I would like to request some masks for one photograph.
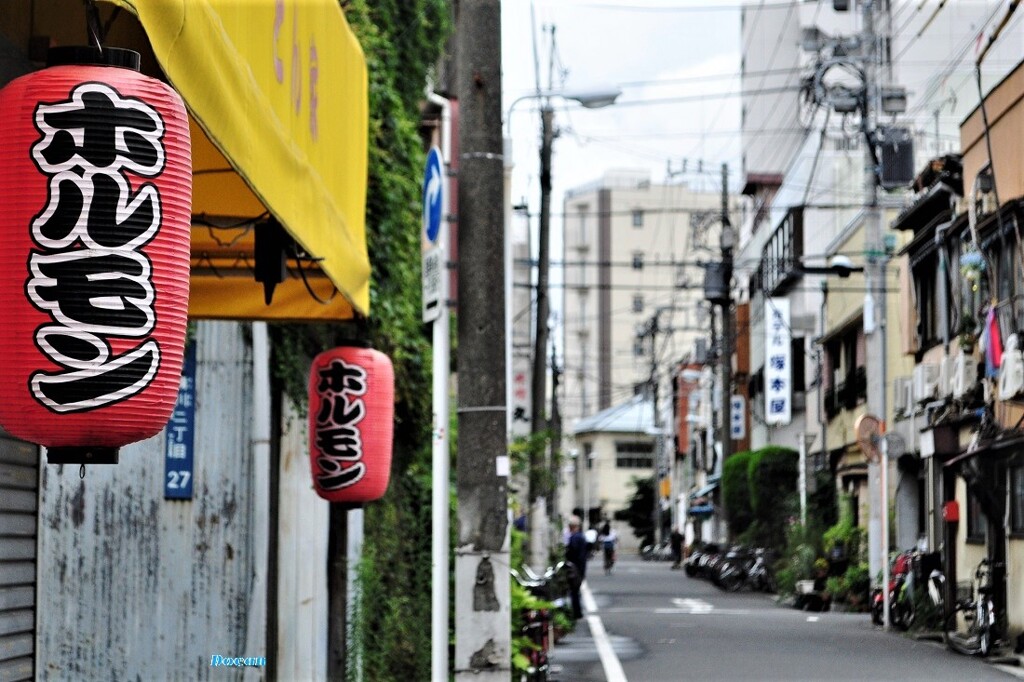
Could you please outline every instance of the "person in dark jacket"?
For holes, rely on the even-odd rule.
[[[580,591],[582,583],[585,577],[588,552],[587,542],[581,530],[581,521],[579,517],[571,516],[569,523],[569,537],[566,544],[565,555],[566,562],[572,565],[572,569],[570,573],[570,593],[574,618],[579,619],[583,617],[580,598]]]

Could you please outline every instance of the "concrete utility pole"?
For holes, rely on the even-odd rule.
[[[862,120],[862,130],[865,143],[864,206],[867,291],[863,310],[867,374],[867,411],[876,415],[884,426],[886,417],[885,372],[885,295],[884,291],[885,253],[878,196],[877,162],[873,148],[872,116],[877,111],[876,102],[879,54],[874,26],[875,2],[864,2],[863,7],[863,43],[865,51],[863,67],[864,86]],[[883,548],[887,543],[882,535],[884,510],[887,492],[882,490],[883,477],[880,462],[869,460],[869,575],[877,575],[887,569],[887,560]]]
[[[548,502],[548,518],[554,520],[558,514],[560,501],[561,468],[562,464],[560,458],[562,435],[562,425],[558,394],[562,370],[557,361],[556,351],[553,345],[551,352],[552,386],[551,415],[550,419],[551,435],[551,450],[549,466],[551,486]],[[554,527],[551,534],[560,531],[560,527]]]
[[[722,377],[720,435],[722,468],[732,452],[731,429],[732,358],[732,343],[734,332],[732,326],[733,318],[732,313],[731,282],[733,270],[733,250],[735,243],[735,233],[729,218],[728,195],[728,165],[722,163],[721,232],[720,243],[725,294],[722,304],[721,326],[722,330],[721,347],[721,373]],[[728,529],[728,516],[726,506],[722,504],[722,516]]]
[[[457,316],[458,346],[458,458],[457,463],[458,529],[455,556],[455,681],[504,682],[510,678],[510,618],[507,480],[509,469],[507,449],[505,316],[496,312],[504,304],[494,296],[505,288],[505,254],[494,246],[505,244],[503,214],[503,169],[500,0],[461,0],[456,6],[456,91],[460,106],[458,177],[459,181],[458,214],[459,280]]]
[[[538,253],[534,347],[531,390],[532,412],[528,476],[528,524],[531,552],[530,563],[539,569],[547,560],[548,543],[540,519],[539,499],[547,492],[541,483],[545,466],[546,447],[540,437],[548,429],[546,389],[549,302],[550,235],[551,165],[553,138],[553,110],[546,99],[541,110],[542,132],[542,143],[540,149],[540,172],[541,200],[538,235]]]
[[[653,465],[652,486],[652,509],[651,513],[652,529],[652,542],[656,544],[665,540],[661,520],[661,483],[664,469],[663,454],[665,444],[659,402],[659,382],[657,362],[657,338],[660,331],[660,314],[672,307],[660,307],[655,312],[644,331],[643,336],[649,336],[651,347],[649,382],[653,412],[653,423],[656,434],[652,461]]]

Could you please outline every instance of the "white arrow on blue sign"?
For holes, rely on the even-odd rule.
[[[423,197],[422,218],[425,237],[431,245],[436,244],[440,234],[443,216],[444,177],[443,162],[440,150],[436,147],[432,147],[428,154],[425,167],[423,187]]]
[[[422,211],[423,232],[425,238],[422,262],[422,318],[425,323],[434,321],[440,316],[446,294],[447,260],[445,244],[446,240],[441,238],[444,217],[445,181],[443,159],[438,147],[432,147],[428,154],[425,168],[423,186]]]

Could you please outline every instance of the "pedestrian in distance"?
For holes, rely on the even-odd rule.
[[[574,515],[569,519],[569,536],[565,550],[565,559],[570,568],[569,579],[570,593],[574,620],[583,618],[580,596],[580,591],[582,583],[585,578],[588,549],[586,538],[581,531],[581,521],[579,517]]]
[[[678,528],[673,528],[670,539],[673,562],[671,568],[675,570],[680,568],[683,555],[683,543],[684,537]]]
[[[601,528],[599,535],[599,541],[603,551],[604,561],[604,568],[606,575],[610,575],[616,558],[616,549],[618,538],[616,533],[607,520]]]

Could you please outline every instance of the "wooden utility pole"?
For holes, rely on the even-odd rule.
[[[458,434],[457,467],[458,527],[455,557],[455,680],[485,682],[510,680],[510,617],[507,482],[508,472],[504,295],[505,275],[503,196],[503,167],[500,0],[460,0],[456,6],[456,93],[460,104],[458,176],[458,299],[457,306]]]

